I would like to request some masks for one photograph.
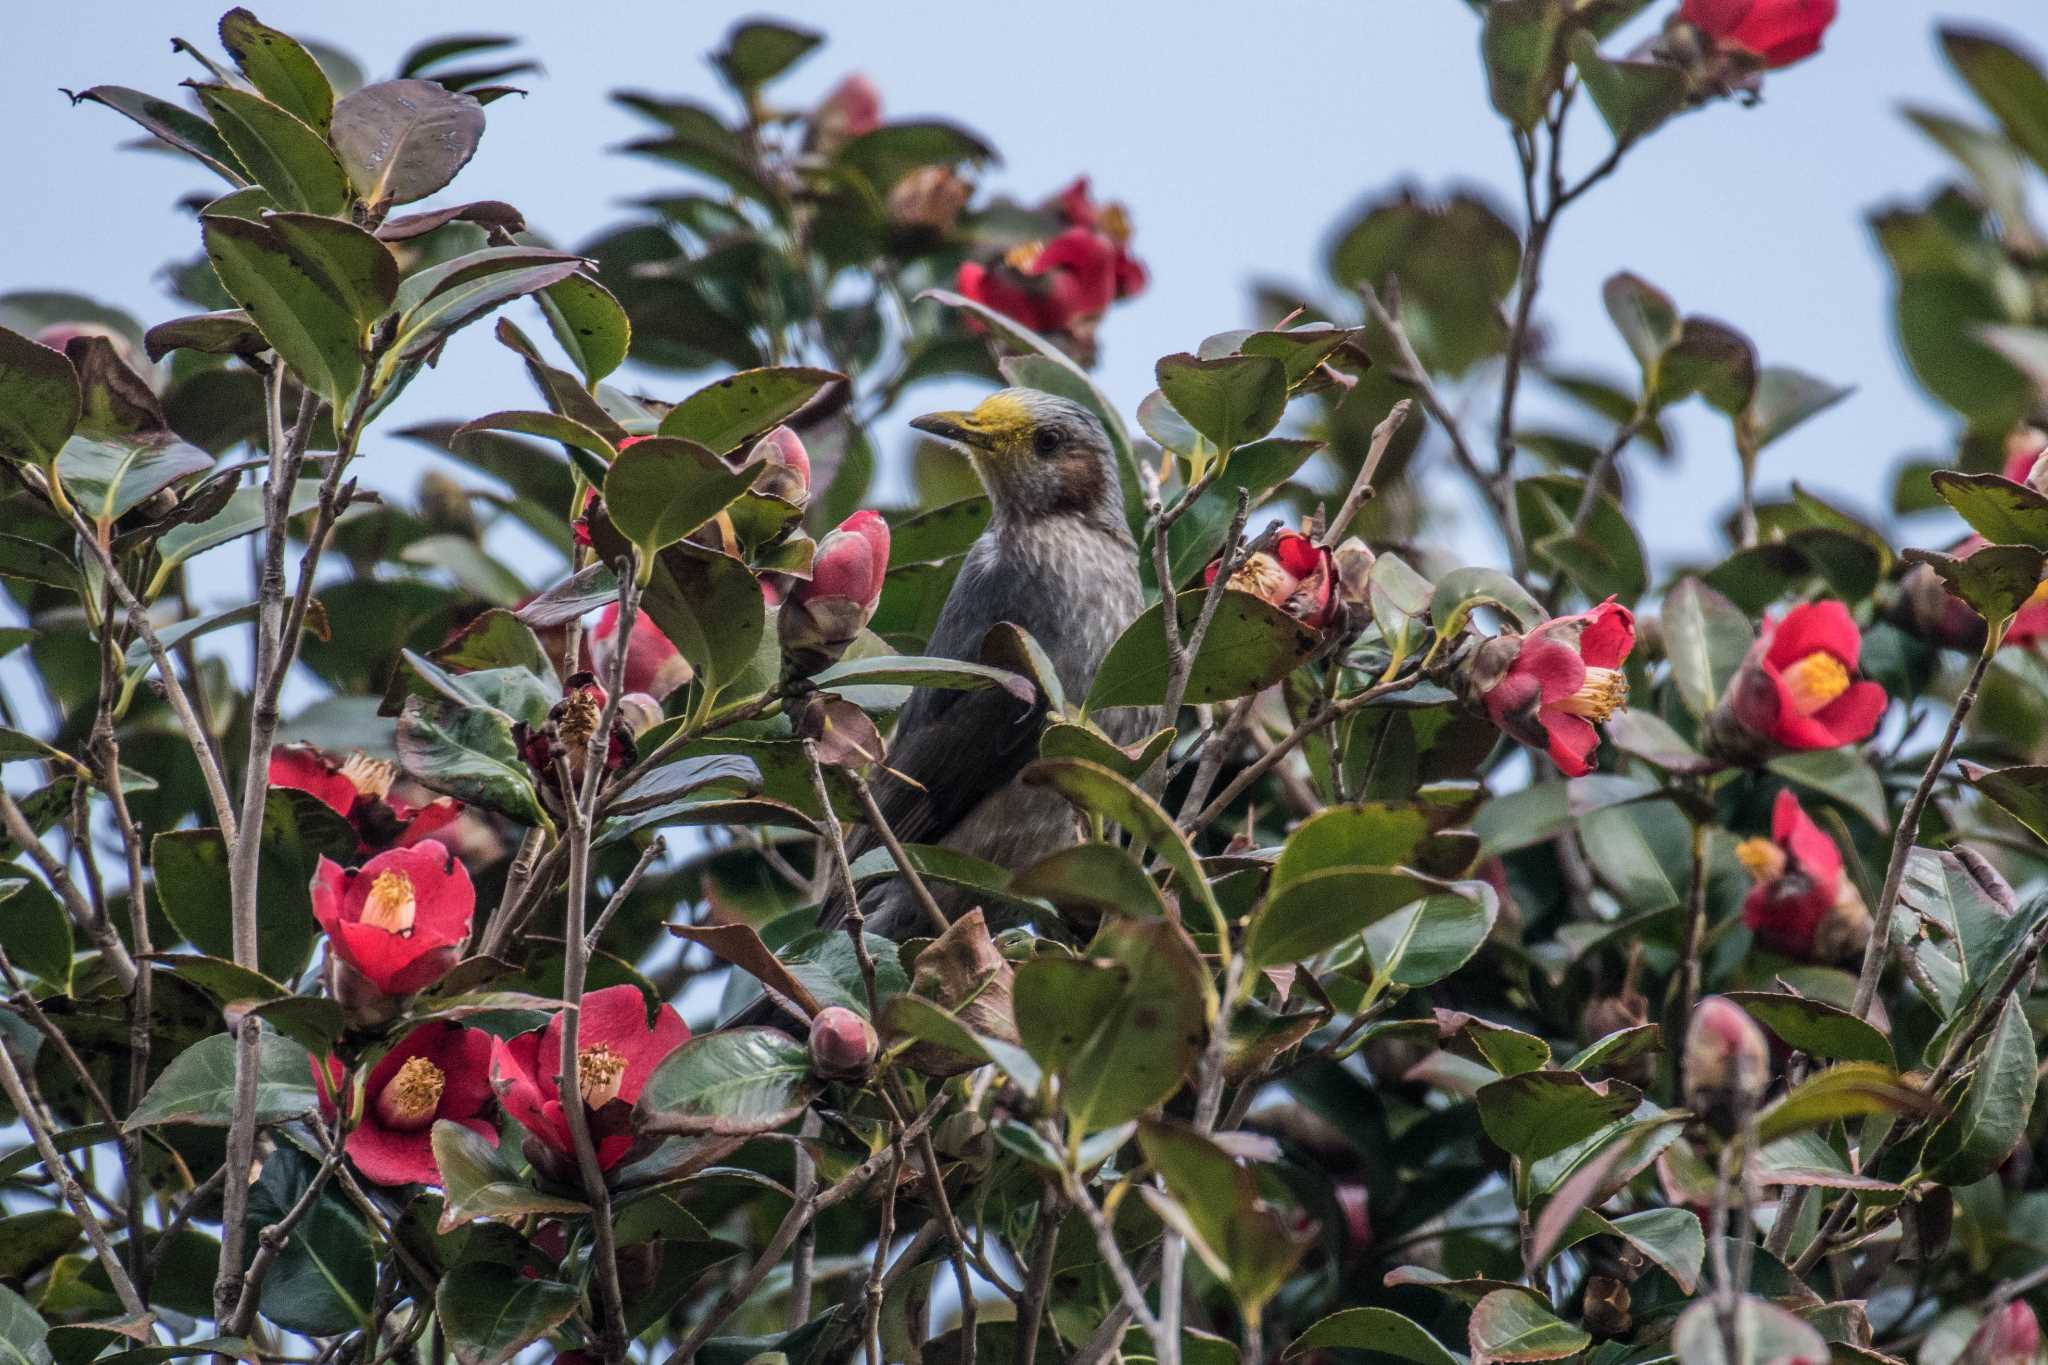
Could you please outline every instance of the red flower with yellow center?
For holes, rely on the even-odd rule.
[[[600,1168],[609,1170],[630,1152],[636,1140],[630,1129],[631,1108],[656,1066],[691,1034],[673,1007],[663,1003],[650,1025],[643,995],[631,984],[594,991],[583,998],[575,1070],[579,1102],[583,1104]],[[560,1089],[562,1018],[558,1013],[545,1027],[496,1044],[491,1063],[492,1083],[504,1107],[545,1150],[573,1161],[574,1146]]]
[[[317,867],[312,887],[313,913],[329,939],[329,953],[385,997],[411,995],[438,981],[453,965],[470,928],[476,898],[467,871],[446,846],[431,838],[410,848],[389,850],[357,868],[345,869],[323,857]]]
[[[443,1021],[432,1021],[413,1029],[372,1068],[365,1084],[362,1120],[346,1139],[345,1152],[365,1177],[382,1185],[422,1184],[437,1186],[442,1183],[431,1145],[431,1128],[438,1119],[458,1122],[496,1145],[496,1128],[480,1115],[493,1097],[489,1069],[495,1040],[487,1033]]]
[[[1843,875],[1843,860],[1837,844],[1808,816],[1792,791],[1783,788],[1775,799],[1771,838],[1752,837],[1738,845],[1736,853],[1756,883],[1743,903],[1744,921],[1761,944],[1786,956],[1809,961],[1837,962],[1861,953],[1871,920],[1852,882]]]
[[[1831,748],[1862,741],[1874,731],[1886,707],[1887,695],[1879,684],[1858,678],[1861,635],[1845,604],[1833,600],[1799,605],[1774,622],[1767,618],[1763,630],[1730,684],[1723,706],[1724,715],[1749,735],[1779,749],[1799,751]]]
[[[338,763],[311,745],[286,745],[273,750],[267,773],[269,786],[308,792],[346,819],[357,832],[360,852],[367,854],[416,844],[461,816],[462,804],[451,799],[439,799],[417,807],[389,795],[397,774],[394,764],[356,752]]]
[[[1634,614],[1611,597],[1586,612],[1546,621],[1524,636],[1501,634],[1480,647],[1472,668],[1472,684],[1491,721],[1506,734],[1529,747],[1547,752],[1563,773],[1574,777],[1589,774],[1600,739],[1596,727],[1627,702],[1628,684],[1622,668],[1635,642]]]

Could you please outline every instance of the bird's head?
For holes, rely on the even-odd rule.
[[[1008,388],[991,395],[970,411],[942,411],[912,419],[911,427],[966,449],[990,494],[997,516],[1042,517],[1060,514],[1083,515],[1115,529],[1125,525],[1122,494],[1108,437],[1096,416],[1075,402],[1032,389]]]

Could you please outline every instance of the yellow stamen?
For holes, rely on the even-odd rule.
[[[1282,602],[1294,590],[1297,581],[1272,555],[1260,552],[1253,555],[1232,574],[1229,586],[1272,603]]]
[[[608,1045],[601,1043],[579,1052],[577,1063],[578,1087],[584,1103],[592,1109],[600,1108],[619,1096],[628,1060]]]
[[[436,1114],[446,1083],[444,1072],[424,1056],[417,1056],[407,1060],[381,1091],[376,1104],[378,1116],[386,1126],[403,1130],[414,1130],[425,1126]]]
[[[1759,883],[1772,881],[1783,875],[1788,861],[1785,852],[1773,841],[1759,836],[1742,840],[1735,849],[1736,856],[1754,880]]]
[[[356,751],[341,765],[341,774],[349,779],[360,795],[382,798],[388,794],[396,775],[396,766],[390,762],[372,758]]]
[[[1034,272],[1043,249],[1043,243],[1034,241],[1021,244],[1012,248],[1003,256],[1003,263],[1020,272],[1028,274]]]
[[[1099,211],[1097,221],[1099,229],[1113,241],[1119,244],[1126,244],[1131,236],[1131,225],[1127,211],[1121,203],[1112,203],[1105,206]]]
[[[1617,670],[1589,666],[1585,673],[1585,680],[1576,692],[1558,704],[1559,709],[1584,718],[1596,724],[1606,721],[1613,712],[1625,705],[1629,691],[1626,675]]]
[[[2044,580],[2035,590],[2021,608],[2048,605],[2048,580]]]
[[[1811,716],[1850,689],[1850,677],[1847,668],[1832,654],[1816,650],[1782,670],[1781,677],[1792,699],[1796,712],[1802,716]]]
[[[380,873],[372,885],[359,916],[360,923],[383,929],[395,935],[409,934],[414,926],[417,906],[415,892],[409,876],[401,870],[392,869]]]

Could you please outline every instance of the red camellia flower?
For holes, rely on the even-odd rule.
[[[416,844],[461,816],[462,803],[444,798],[417,807],[389,796],[396,774],[395,765],[357,753],[338,763],[311,745],[285,745],[273,750],[268,769],[269,786],[308,792],[342,816],[357,832],[360,851],[367,854]]]
[[[1737,846],[1737,856],[1756,882],[1743,903],[1744,921],[1758,940],[1773,951],[1802,960],[1837,962],[1861,953],[1869,931],[1870,916],[1852,882],[1843,875],[1843,860],[1837,844],[1807,815],[1792,790],[1782,789],[1775,800],[1771,838],[1749,838]]]
[[[1030,243],[1016,247],[992,265],[971,261],[961,264],[956,279],[957,292],[1043,334],[1081,331],[1104,313],[1117,296],[1119,248],[1109,237],[1091,228],[1068,228],[1046,244]]]
[[[1298,532],[1282,531],[1269,550],[1257,551],[1233,573],[1229,585],[1282,609],[1312,628],[1320,629],[1332,623],[1344,605],[1338,593],[1338,571],[1332,551]],[[1206,570],[1204,583],[1213,583],[1221,563],[1213,560]]]
[[[1596,727],[1625,703],[1629,688],[1621,669],[1636,640],[1633,613],[1610,597],[1587,612],[1546,621],[1524,636],[1503,633],[1481,646],[1472,668],[1471,683],[1494,725],[1519,742],[1547,752],[1563,773],[1575,777],[1587,774],[1600,739]]]
[[[440,841],[429,839],[409,848],[392,849],[355,868],[344,869],[324,857],[318,863],[312,886],[313,911],[329,942],[330,962],[343,966],[384,997],[412,995],[439,980],[452,967],[469,932],[476,898],[467,870]]]
[[[811,579],[795,582],[778,614],[778,636],[784,653],[807,674],[836,661],[871,619],[884,585],[890,550],[889,525],[875,511],[864,509],[854,513],[820,541],[813,558]]]
[[[421,1184],[439,1186],[441,1177],[430,1144],[434,1121],[444,1119],[459,1123],[497,1145],[496,1129],[480,1115],[493,1096],[489,1071],[495,1040],[489,1033],[435,1020],[414,1028],[373,1066],[365,1083],[362,1119],[346,1140],[346,1153],[365,1177],[382,1185]]]
[[[1836,17],[1838,0],[1683,0],[1679,16],[1713,38],[1718,45],[1748,53],[1770,68],[1782,67],[1806,58],[1819,50],[1823,33]]]
[[[1743,749],[1739,742],[1731,744],[1730,727],[1777,749],[1799,751],[1831,748],[1859,742],[1872,734],[1888,702],[1880,684],[1856,677],[1862,634],[1843,603],[1831,600],[1798,605],[1775,622],[1767,617],[1759,637],[1733,679],[1709,730],[1724,753]]]
[[[1128,212],[1121,203],[1098,205],[1091,198],[1089,177],[1081,176],[1064,189],[1052,202],[1067,226],[1096,230],[1109,239],[1116,249],[1114,268],[1115,298],[1133,297],[1144,289],[1148,281],[1147,269],[1128,251],[1131,229]]]
[[[609,1171],[635,1145],[630,1126],[631,1107],[658,1063],[690,1037],[689,1029],[671,1006],[663,1003],[650,1027],[643,995],[630,983],[591,992],[582,1001],[578,1054],[574,1070],[600,1167]],[[504,1107],[546,1151],[573,1162],[574,1146],[560,1090],[562,1023],[559,1013],[545,1027],[496,1044],[491,1063],[492,1083]]]
[[[694,670],[646,612],[640,610],[635,616],[626,649],[623,690],[630,693],[645,693],[660,701],[691,680]],[[615,601],[607,604],[590,632],[589,655],[592,670],[599,679],[611,678],[616,660],[619,604]]]

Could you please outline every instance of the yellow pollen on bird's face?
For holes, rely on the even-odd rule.
[[[1783,875],[1788,861],[1784,850],[1771,840],[1759,836],[1742,840],[1736,847],[1736,856],[1754,880],[1759,883],[1772,881]]]
[[[1036,267],[1043,248],[1043,243],[1034,241],[1021,244],[1010,249],[1003,257],[1003,263],[1022,273],[1031,273]]]
[[[1558,704],[1560,709],[1598,724],[1606,721],[1611,714],[1626,703],[1629,688],[1626,676],[1618,670],[1588,666],[1585,673],[1585,680],[1576,692]]]
[[[417,908],[415,892],[410,877],[403,871],[393,869],[384,871],[377,876],[364,903],[359,921],[364,924],[383,929],[395,935],[409,934],[414,926]]]
[[[445,1073],[425,1056],[417,1056],[407,1060],[383,1089],[377,1100],[378,1114],[386,1126],[403,1129],[416,1129],[425,1126],[436,1114],[446,1083]]]
[[[1781,677],[1799,715],[1810,717],[1850,689],[1850,677],[1847,668],[1832,654],[1816,650],[1782,670]]]
[[[584,1103],[592,1109],[598,1109],[619,1096],[628,1060],[608,1045],[601,1043],[579,1052],[577,1063],[578,1088]]]
[[[348,778],[359,794],[383,799],[388,793],[396,776],[396,766],[387,761],[372,758],[356,751],[343,763],[340,772]]]

